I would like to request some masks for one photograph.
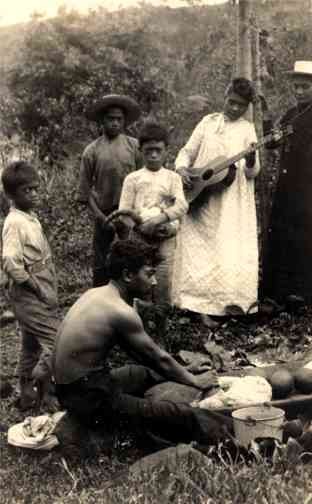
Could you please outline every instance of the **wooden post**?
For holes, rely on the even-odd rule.
[[[238,7],[237,40],[237,56],[236,75],[251,79],[254,83],[257,98],[255,104],[251,107],[246,115],[248,119],[254,122],[258,138],[262,138],[263,134],[263,118],[261,101],[258,97],[262,94],[261,65],[260,31],[257,25],[255,16],[252,7],[252,0],[240,0]],[[266,154],[265,149],[260,149],[259,154],[261,169],[260,174],[256,181],[257,195],[257,206],[258,224],[261,230],[259,247],[260,251],[260,263],[262,265],[266,247],[269,212],[268,178],[266,171]]]
[[[253,75],[252,66],[251,39],[250,25],[251,17],[251,0],[240,0],[238,6],[237,38],[237,52],[236,75],[242,77],[252,80],[252,73]],[[252,120],[252,110],[249,109],[246,116],[249,120]]]
[[[246,78],[251,79],[252,77],[252,63],[251,48],[250,29],[251,8],[251,4],[250,0],[240,0],[238,7],[238,23],[237,27],[238,31],[237,44],[237,74]]]
[[[267,157],[265,148],[261,148],[259,151],[259,155],[261,167],[261,171],[256,181],[256,187],[258,198],[258,222],[260,229],[260,263],[262,265],[266,250],[269,215],[269,183],[267,169]],[[262,90],[261,65],[260,29],[257,25],[255,17],[253,17],[252,30],[252,54],[253,64],[254,82],[256,94],[256,101],[253,108],[253,118],[258,138],[263,137],[263,115],[261,99],[259,97],[263,94]]]

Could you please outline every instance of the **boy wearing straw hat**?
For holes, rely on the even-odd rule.
[[[87,111],[87,117],[91,120],[99,122],[103,125],[103,134],[87,146],[82,155],[78,195],[78,201],[88,205],[95,219],[93,246],[94,252],[93,277],[93,286],[99,286],[108,282],[105,267],[106,256],[111,242],[111,234],[106,222],[106,216],[118,208],[122,184],[126,175],[141,166],[140,156],[137,139],[124,134],[124,129],[138,119],[140,115],[140,108],[136,101],[125,95],[110,94],[105,96]]]

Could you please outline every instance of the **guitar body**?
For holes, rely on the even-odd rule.
[[[252,144],[247,148],[229,159],[224,156],[218,156],[206,166],[199,168],[189,168],[188,173],[191,179],[191,187],[185,187],[185,196],[188,202],[191,203],[206,189],[205,194],[221,190],[229,187],[234,180],[236,172],[235,163],[248,154],[254,151],[275,139],[274,132],[264,137],[258,142],[256,144]],[[279,139],[280,139],[293,133],[293,129],[291,125],[287,125],[286,127],[279,131]]]
[[[213,191],[218,191],[227,187],[229,187],[234,180],[236,171],[232,166],[226,166],[221,172],[220,167],[224,166],[228,161],[225,156],[219,156],[202,169],[188,169],[192,185],[190,188],[185,188],[185,196],[188,202],[190,203],[195,200],[204,189],[209,188]]]

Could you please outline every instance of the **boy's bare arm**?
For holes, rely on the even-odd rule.
[[[205,390],[209,389],[217,385],[217,380],[210,372],[195,376],[182,366],[168,353],[159,347],[145,331],[141,320],[137,313],[133,311],[133,314],[129,309],[129,314],[120,321],[121,326],[118,331],[120,335],[120,345],[131,354],[137,356],[138,360],[156,371],[169,380],[199,388]]]

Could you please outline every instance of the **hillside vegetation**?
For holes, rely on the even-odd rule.
[[[22,126],[28,134],[56,118],[64,124],[67,119],[66,114],[79,115],[91,101],[106,92],[115,91],[129,92],[138,99],[146,114],[154,106],[168,122],[174,123],[185,96],[192,94],[204,94],[209,98],[211,111],[221,107],[224,88],[235,69],[237,8],[229,2],[218,6],[200,6],[177,9],[145,5],[141,8],[125,9],[111,13],[102,8],[83,16],[73,11],[60,10],[56,18],[44,21],[35,16],[29,24],[0,28],[0,66],[2,86],[7,85],[18,112]],[[258,27],[265,31],[265,49],[264,88],[276,113],[287,105],[287,90],[283,72],[291,67],[295,59],[310,59],[312,12],[308,0],[268,0],[254,2],[254,10]]]

